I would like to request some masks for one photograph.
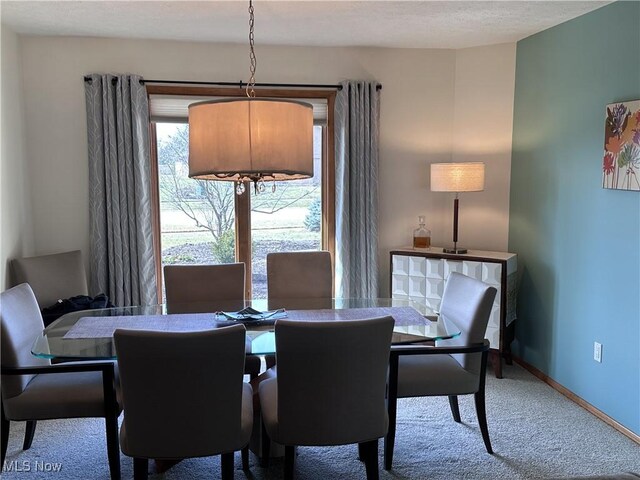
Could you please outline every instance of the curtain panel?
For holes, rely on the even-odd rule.
[[[346,298],[374,298],[378,296],[378,174],[379,140],[379,93],[376,82],[354,81],[341,82],[342,89],[337,93],[335,111],[336,186],[336,296]]]
[[[149,110],[147,93],[139,75],[110,75],[92,74],[85,82],[88,140],[90,232],[90,287],[93,292],[105,292],[116,306],[122,306],[154,304],[158,302],[157,294],[153,242],[149,142]]]

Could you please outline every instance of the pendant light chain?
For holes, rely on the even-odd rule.
[[[247,85],[246,90],[247,97],[254,98],[255,96],[255,76],[256,66],[257,62],[254,50],[254,8],[251,0],[250,0],[248,9],[249,15],[249,45],[250,49],[249,53],[250,61],[250,77]]]

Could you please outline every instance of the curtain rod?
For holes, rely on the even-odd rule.
[[[241,89],[246,87],[248,84],[242,81],[236,82],[214,82],[192,81],[160,80],[143,79],[139,80],[141,84],[147,84],[151,83],[158,84],[172,84],[195,85],[235,86]],[[255,87],[278,87],[301,88],[322,88],[342,90],[342,85],[320,84],[298,84],[276,83],[256,83]],[[91,82],[92,78],[89,76],[84,76],[84,82]],[[114,86],[117,82],[119,78],[115,77],[111,80]],[[377,83],[376,90],[382,90],[382,85]]]

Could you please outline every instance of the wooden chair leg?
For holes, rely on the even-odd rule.
[[[27,450],[31,447],[35,432],[37,423],[34,419],[33,421],[27,421],[26,423],[24,440],[23,445],[23,450]]]
[[[480,378],[479,390],[474,394],[475,406],[479,424],[485,446],[488,453],[493,454],[488,431],[486,418],[485,395],[486,365],[487,365],[487,351],[482,352]]]
[[[271,441],[266,429],[265,425],[263,420],[261,418],[261,451],[260,466],[264,468],[269,467],[270,445]]]
[[[221,454],[221,476],[222,480],[233,480],[234,476],[234,451],[229,453],[225,453]]]
[[[105,412],[105,420],[108,460],[111,478],[113,480],[121,480],[120,455],[120,450],[118,430],[118,422],[119,410],[116,395],[115,386],[113,364],[111,369],[102,371],[103,391],[103,396]]]
[[[147,480],[148,476],[148,459],[144,458],[134,458],[133,462],[134,470],[134,480]]]
[[[249,447],[247,444],[241,451],[242,467],[243,471],[248,471],[249,469]]]
[[[399,359],[397,355],[392,354],[390,358],[389,381],[387,397],[388,423],[388,432],[384,439],[384,466],[385,470],[391,470],[392,466],[393,455],[395,440],[397,409],[397,394],[398,372]]]
[[[293,480],[294,476],[294,470],[296,451],[295,446],[285,446],[285,452],[284,475],[284,480]]]
[[[363,446],[360,442],[358,445],[358,457],[359,461],[363,462],[365,457],[363,450]]]
[[[364,459],[367,480],[379,480],[378,453],[378,439],[372,441],[366,442],[359,444],[362,448]]]
[[[461,419],[459,410],[458,397],[454,395],[449,395],[451,396],[448,396],[450,406],[453,417],[455,422],[460,423],[461,423]]]
[[[1,422],[0,426],[1,432],[1,455],[0,466],[4,465],[8,444],[10,425],[10,421],[6,418],[4,410],[3,403],[0,408],[1,410]]]
[[[484,388],[474,394],[476,411],[481,432],[486,449],[489,454],[493,454],[493,452],[489,436],[486,418],[485,403]]]
[[[274,355],[266,355],[265,358],[266,368],[269,369],[275,366],[276,364],[276,356]]]
[[[118,424],[116,415],[112,414],[105,417],[106,435],[108,459],[111,477],[112,480],[120,480],[121,476],[120,465],[120,449],[118,437]]]

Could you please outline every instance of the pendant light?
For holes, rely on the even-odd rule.
[[[199,102],[189,105],[189,177],[198,179],[232,181],[236,183],[236,193],[240,195],[245,191],[244,182],[250,181],[254,183],[256,193],[265,190],[265,181],[279,181],[309,178],[313,176],[313,107],[308,103],[290,100],[256,98],[255,87],[256,58],[254,50],[254,8],[251,0],[249,4],[249,32],[250,78],[246,88],[246,97]]]

